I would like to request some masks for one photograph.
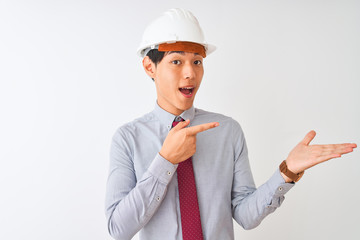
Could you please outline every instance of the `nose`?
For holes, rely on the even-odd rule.
[[[184,79],[191,79],[195,77],[196,76],[196,72],[193,65],[190,63],[186,63],[185,65],[184,63],[183,69],[183,73]]]

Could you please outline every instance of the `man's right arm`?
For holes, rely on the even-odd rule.
[[[106,214],[108,221],[108,229],[110,234],[116,239],[131,239],[152,217],[160,205],[166,193],[167,187],[171,180],[177,168],[177,164],[187,159],[195,153],[196,149],[196,134],[218,126],[218,122],[207,123],[186,128],[190,124],[190,120],[179,123],[176,127],[172,128],[165,140],[161,149],[141,178],[137,181],[134,168],[133,157],[133,150],[128,142],[129,138],[119,129],[113,138],[110,154],[110,171],[107,184],[106,203]]]
[[[110,153],[110,170],[107,184],[106,201],[106,215],[108,222],[108,229],[111,236],[116,239],[130,239],[149,221],[160,205],[166,193],[167,187],[172,178],[177,167],[159,155],[157,154],[148,168],[141,178],[137,181],[134,168],[131,148],[127,142],[123,132],[120,130],[113,136]]]

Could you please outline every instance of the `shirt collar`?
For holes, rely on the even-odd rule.
[[[161,123],[167,126],[171,126],[176,116],[170,113],[163,109],[156,103],[153,111],[154,115],[158,118]],[[189,119],[190,121],[190,122],[194,119],[195,113],[195,108],[192,106],[191,108],[183,112],[180,116],[181,117],[185,120]]]

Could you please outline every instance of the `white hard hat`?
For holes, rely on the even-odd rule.
[[[204,46],[207,55],[214,51],[216,48],[214,45],[208,44],[205,40],[203,32],[196,17],[189,11],[184,9],[177,8],[175,9],[171,9],[165,12],[158,18],[153,21],[145,30],[143,35],[142,42],[137,50],[137,54],[141,57],[145,56],[149,49],[155,49],[159,44],[164,43],[187,42],[191,42],[200,44]]]

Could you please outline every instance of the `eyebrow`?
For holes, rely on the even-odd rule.
[[[177,53],[183,55],[185,55],[185,52],[183,51],[170,51],[169,50],[168,55],[173,53]],[[194,53],[194,55],[200,55],[198,53]]]
[[[185,52],[183,51],[169,51],[168,54],[169,55],[173,53],[177,53],[183,55],[185,55]]]

